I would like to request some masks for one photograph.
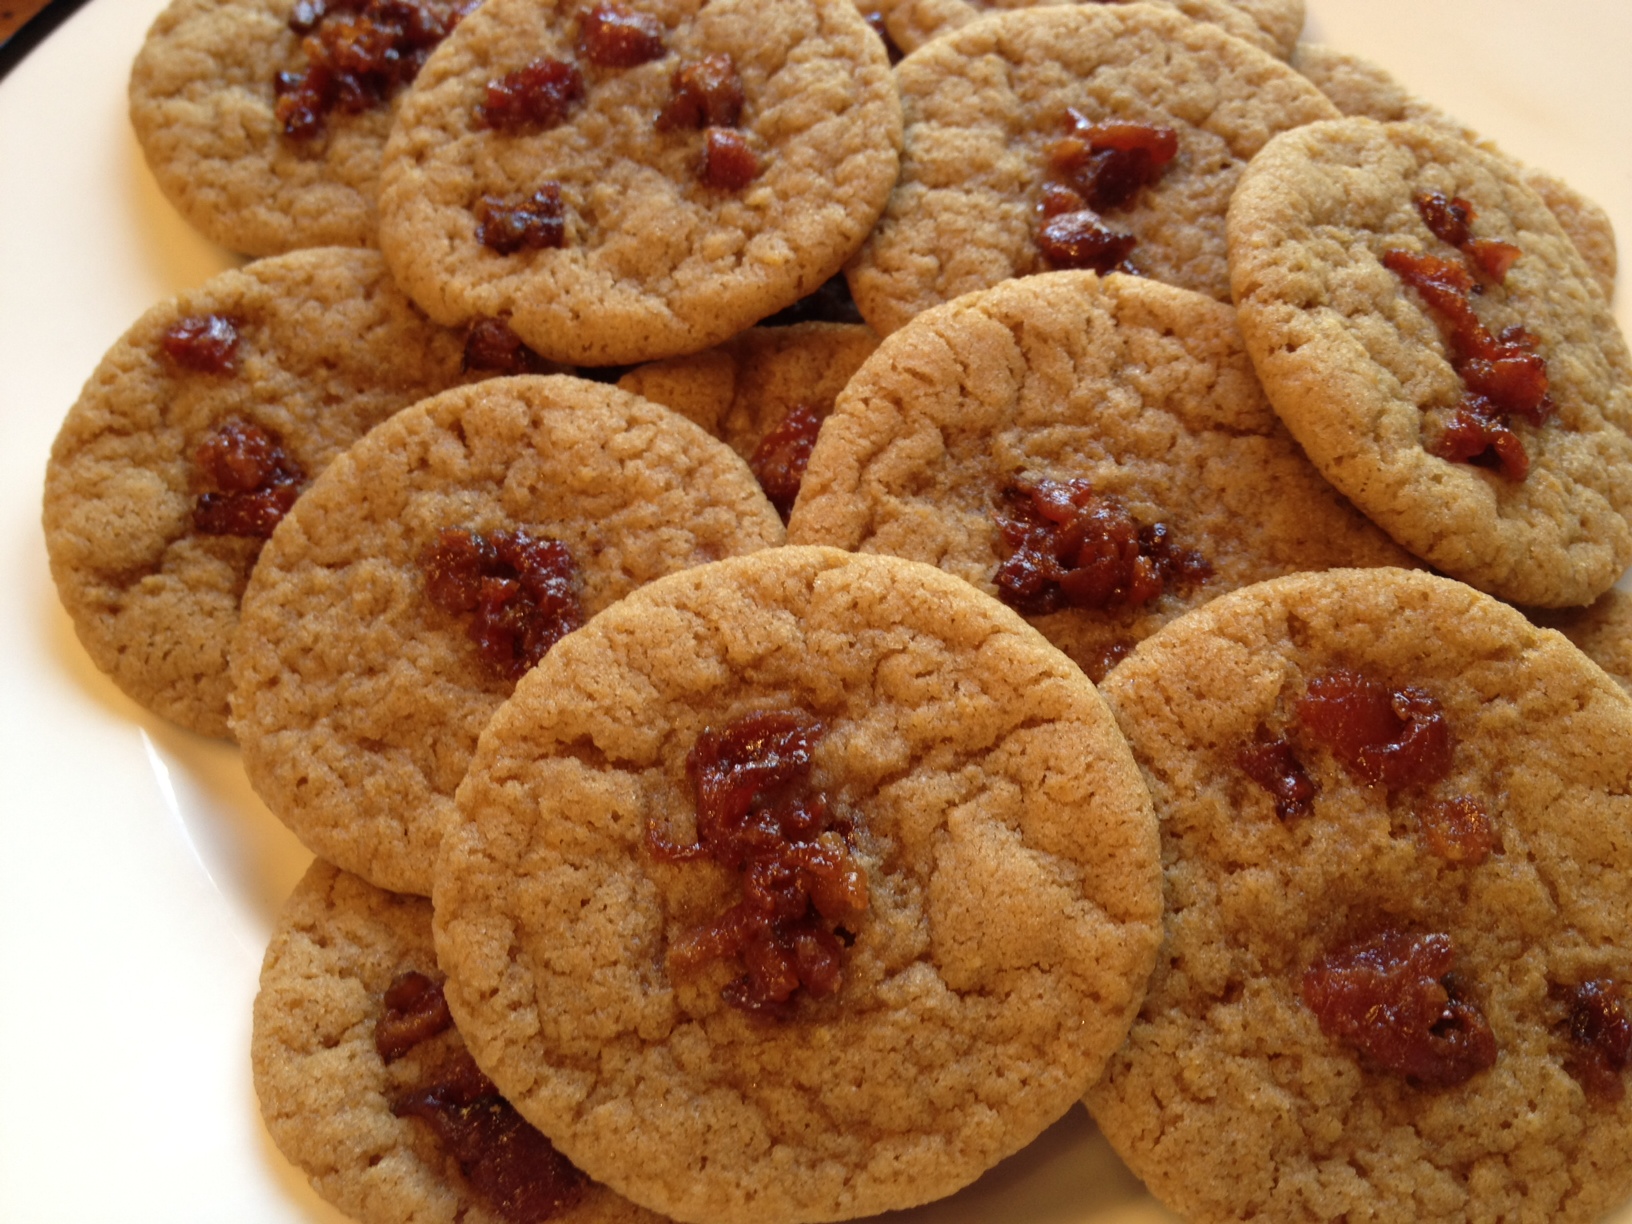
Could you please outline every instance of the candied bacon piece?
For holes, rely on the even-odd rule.
[[[1521,440],[1508,426],[1503,416],[1483,397],[1467,394],[1445,423],[1438,437],[1429,446],[1430,453],[1452,462],[1467,462],[1496,468],[1508,479],[1521,482],[1528,474],[1529,456]]]
[[[1306,815],[1310,812],[1317,789],[1296,756],[1289,741],[1283,737],[1271,737],[1261,729],[1258,741],[1243,748],[1237,754],[1237,764],[1249,777],[1274,798],[1276,816],[1283,821]]]
[[[1300,987],[1303,1001],[1317,1017],[1323,1034],[1359,1052],[1371,1063],[1420,1087],[1443,1088],[1457,1085],[1495,1064],[1497,1051],[1494,1035],[1478,1007],[1461,997],[1458,980],[1451,973],[1455,954],[1448,934],[1414,935],[1388,929],[1327,955],[1305,970]]]
[[[680,128],[733,127],[738,123],[745,100],[743,85],[730,54],[710,55],[699,61],[686,61],[676,69],[671,79],[671,97],[656,121],[660,131]]]
[[[1004,506],[995,514],[1001,535],[1012,554],[1000,564],[994,578],[1001,600],[1025,614],[1045,614],[1068,606],[1099,609],[1141,605],[1161,594],[1168,584],[1185,585],[1206,581],[1212,568],[1198,552],[1174,548],[1166,524],[1141,527],[1115,498],[1095,492],[1089,482],[1078,479],[1062,481],[1022,476],[1002,492]]]
[[[477,319],[469,326],[463,355],[462,368],[464,372],[484,371],[505,375],[553,372],[557,367],[525,344],[503,319],[492,318]]]
[[[1367,782],[1395,790],[1434,783],[1448,774],[1452,753],[1451,734],[1440,703],[1426,691],[1411,685],[1395,689],[1354,670],[1337,669],[1311,679],[1304,696],[1296,703],[1296,721],[1311,738],[1331,751],[1347,768]]]
[[[673,972],[688,974],[715,960],[738,958],[746,972],[723,988],[722,999],[741,1010],[782,1017],[800,989],[813,998],[830,997],[842,984],[842,956],[847,934],[840,925],[861,915],[869,908],[866,875],[850,849],[846,822],[835,820],[825,795],[810,786],[813,747],[826,730],[821,723],[798,711],[767,711],[745,715],[722,730],[704,729],[686,761],[697,807],[696,841],[678,846],[649,824],[646,843],[658,861],[677,863],[706,858],[741,873],[741,899],[711,922],[684,931],[672,945],[668,958]]]
[[[628,68],[660,58],[666,54],[665,40],[666,28],[655,16],[602,0],[581,17],[577,43],[578,53],[589,62],[603,67]]]
[[[579,69],[573,63],[540,56],[499,79],[487,81],[484,101],[477,108],[478,124],[491,129],[511,133],[546,130],[563,123],[575,103],[584,97],[584,83]]]
[[[462,1048],[458,1055],[393,1100],[392,1109],[397,1116],[417,1118],[427,1124],[443,1149],[453,1157],[477,1198],[508,1224],[541,1224],[560,1215],[580,1202],[588,1179],[515,1111]]]
[[[422,973],[410,971],[396,977],[383,995],[384,1008],[375,1023],[375,1048],[385,1062],[391,1062],[401,1057],[417,1045],[452,1027],[452,1020],[441,986]]]
[[[750,468],[785,523],[797,497],[807,465],[821,427],[822,415],[811,405],[800,403],[792,406],[782,418],[760,441],[749,461]]]
[[[553,181],[545,183],[528,198],[511,203],[494,196],[482,196],[474,211],[477,222],[476,237],[481,244],[501,254],[511,254],[517,251],[559,248],[565,243],[565,209],[559,184]]]
[[[760,173],[759,158],[741,133],[725,127],[709,126],[704,132],[704,153],[698,178],[707,186],[721,190],[740,191]]]
[[[1459,795],[1448,799],[1430,801],[1418,809],[1417,814],[1427,846],[1437,856],[1454,866],[1479,866],[1499,847],[1496,830],[1483,803],[1473,796]]]
[[[1471,203],[1460,197],[1448,198],[1441,192],[1433,190],[1418,194],[1414,201],[1420,215],[1431,232],[1437,237],[1455,247],[1462,248],[1472,239],[1471,225],[1477,215]]]
[[[219,423],[198,443],[193,456],[199,484],[206,487],[194,501],[193,529],[201,534],[267,539],[297,499],[304,486],[306,475],[296,460],[285,451],[279,434],[233,415]]]
[[[241,339],[237,321],[230,317],[211,313],[203,316],[187,316],[168,327],[160,336],[160,348],[164,355],[175,364],[191,371],[215,374],[232,374],[237,370],[237,351]]]
[[[1057,182],[1050,181],[1044,183],[1041,192],[1038,209],[1040,217],[1046,220],[1069,213],[1087,211],[1087,203],[1079,193],[1072,188]]]
[[[1048,217],[1037,233],[1038,247],[1051,265],[1063,269],[1090,269],[1103,275],[1113,271],[1135,272],[1126,260],[1138,241],[1135,236],[1113,231],[1091,210],[1084,209]]]
[[[1050,170],[1084,198],[1089,208],[1101,213],[1127,207],[1144,187],[1155,183],[1178,152],[1177,132],[1172,128],[1128,122],[1094,123],[1073,108],[1068,108],[1066,123],[1069,135],[1051,144],[1046,152]]]
[[[466,631],[493,675],[515,681],[539,662],[554,644],[585,621],[577,592],[577,567],[567,544],[549,537],[536,537],[524,530],[492,532],[489,536],[458,528],[444,528],[420,556],[428,602],[443,612],[471,618]]]
[[[1463,249],[1487,278],[1498,283],[1503,282],[1512,265],[1522,256],[1522,250],[1515,245],[1492,239],[1474,239],[1467,243]]]
[[[1632,1021],[1620,997],[1619,984],[1610,979],[1595,979],[1560,991],[1571,1005],[1567,1026],[1571,1048],[1565,1060],[1566,1070],[1581,1084],[1588,1097],[1607,1104],[1619,1103],[1625,1095],[1624,1071],[1632,1057]]]

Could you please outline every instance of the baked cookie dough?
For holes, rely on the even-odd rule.
[[[1067,606],[1027,618],[1096,681],[1134,644],[1186,610],[1233,588],[1295,571],[1345,566],[1410,564],[1409,557],[1338,495],[1305,459],[1266,402],[1241,343],[1232,308],[1187,290],[1120,275],[1060,271],[1008,282],[924,313],[888,338],[847,387],[817,442],[789,528],[790,542],[893,554],[935,564],[1000,598],[998,573],[1010,555],[998,517],[1008,513],[1004,491],[1024,479],[1082,480],[1119,501],[1143,528],[1165,523],[1175,548],[1198,551],[1211,570],[1201,582],[1172,582],[1150,601],[1116,599],[1103,607]]]
[[[1623,687],[1632,693],[1632,593],[1616,587],[1587,607],[1532,612],[1531,616],[1537,623],[1560,631]]]
[[[1032,1139],[1091,1083],[1133,1016],[1160,930],[1156,836],[1136,770],[1091,684],[1019,618],[955,578],[916,562],[790,547],[699,568],[646,586],[560,643],[497,714],[482,738],[437,867],[435,938],[450,1006],[479,1064],[579,1167],[633,1199],[686,1221],[834,1220],[905,1206],[946,1194]],[[737,873],[708,863],[659,861],[652,845],[702,835],[686,764],[695,745],[746,716],[791,710],[826,727],[810,751],[811,773],[865,877],[866,911],[850,919],[837,992],[792,998],[782,1019],[747,1012],[723,1000],[742,969],[733,956],[684,973],[669,967],[691,928],[734,904]]]
[[[1632,819],[1632,700],[1561,638],[1464,585],[1422,573],[1376,570],[1290,576],[1224,596],[1148,639],[1102,686],[1151,788],[1162,831],[1167,911],[1165,940],[1140,1019],[1086,1102],[1109,1141],[1162,1201],[1197,1224],[1242,1220],[1594,1221],[1632,1190],[1632,1100],[1590,1091],[1571,1032],[1573,990],[1593,980],[1632,984],[1632,841],[1625,835]],[[1338,668],[1358,672],[1394,691],[1414,685],[1448,726],[1448,760],[1438,782],[1367,781],[1309,731],[1300,703]],[[1425,969],[1430,1048],[1409,1035],[1411,1010],[1394,991],[1356,1000],[1418,1060],[1394,1065],[1383,1045],[1355,1046],[1323,1029],[1310,977],[1344,948],[1380,944],[1388,932],[1415,938],[1448,937],[1452,971]],[[1286,738],[1315,790],[1308,810],[1281,817],[1270,791],[1247,775],[1239,755],[1270,736]],[[1459,863],[1433,847],[1434,804],[1461,795],[1483,804],[1491,837]]]
[[[199,494],[210,485],[196,458],[201,444],[232,418],[274,432],[307,480],[315,477],[334,456],[391,413],[461,380],[464,341],[458,333],[432,324],[394,287],[377,252],[329,248],[268,259],[220,275],[149,310],[107,353],[67,416],[53,447],[45,484],[44,525],[53,578],[78,635],[94,662],[137,702],[196,732],[228,738],[226,649],[236,629],[240,596],[264,540],[252,536],[202,534],[194,523]],[[185,321],[213,316],[236,321],[231,373],[194,369],[165,353],[165,334]]]
[[[432,946],[430,902],[385,892],[318,859],[283,907],[264,961],[255,1007],[251,1052],[255,1086],[266,1125],[281,1153],[308,1175],[317,1194],[362,1224],[504,1224],[505,1216],[467,1180],[458,1160],[425,1120],[396,1112],[396,1103],[419,1095],[457,1062],[465,1047],[456,1028],[442,1028],[387,1060],[376,1040],[392,986],[406,973],[441,983]],[[563,1224],[660,1224],[662,1219],[563,1169],[549,1169],[560,1174],[563,1208],[548,1218]]]
[[[1582,255],[1607,299],[1613,297],[1618,263],[1614,227],[1606,211],[1555,176],[1523,166],[1440,109],[1408,92],[1382,68],[1364,58],[1321,44],[1304,43],[1298,46],[1290,63],[1313,82],[1347,116],[1365,116],[1383,122],[1412,122],[1445,129],[1515,164],[1526,184],[1541,197]]]
[[[631,363],[699,351],[793,303],[835,274],[871,230],[897,177],[901,112],[884,50],[850,0],[708,0],[640,0],[639,12],[662,24],[661,55],[626,69],[596,66],[574,49],[586,16],[554,0],[487,0],[434,52],[406,99],[387,151],[381,191],[381,245],[401,285],[434,318],[451,325],[477,315],[505,317],[531,346],[552,359],[588,365]],[[757,172],[739,189],[708,186],[698,176],[706,135],[685,125],[659,126],[677,69],[720,54],[731,57],[745,99],[734,130],[757,157]],[[578,66],[583,92],[554,127],[513,131],[484,126],[481,112],[491,84],[541,57]],[[556,184],[562,215],[561,246],[500,253],[479,241],[477,216],[485,197],[508,203],[547,189]]]
[[[780,509],[790,508],[799,482],[786,461],[793,451],[815,440],[809,429],[827,418],[840,391],[879,343],[873,329],[861,324],[805,323],[782,327],[752,328],[722,345],[699,354],[639,366],[619,380],[619,387],[671,408],[722,439],[749,463]],[[802,414],[790,423],[790,412]]]
[[[871,326],[886,335],[926,308],[1006,279],[1047,269],[1036,236],[1042,187],[1050,175],[1047,149],[1066,135],[1068,107],[1092,122],[1136,123],[1173,129],[1179,151],[1157,181],[1103,220],[1109,228],[1139,240],[1128,258],[1143,274],[1230,301],[1223,222],[1231,194],[1248,160],[1277,132],[1338,114],[1321,93],[1284,63],[1208,25],[1144,4],[1039,7],[989,16],[927,44],[895,68],[908,130],[900,178],[878,227],[847,271],[857,304]]]
[[[314,852],[384,888],[429,895],[435,851],[478,734],[515,682],[489,667],[470,636],[469,619],[432,605],[422,558],[448,528],[491,535],[516,529],[565,543],[576,564],[575,592],[583,618],[592,616],[642,584],[677,569],[781,543],[782,525],[745,466],[729,449],[674,413],[612,388],[564,376],[523,376],[457,389],[418,404],[370,434],[327,470],[275,532],[245,594],[242,620],[232,648],[233,718],[249,780],[268,805]]]
[[[1230,208],[1230,262],[1241,329],[1270,401],[1321,472],[1397,541],[1444,572],[1514,602],[1551,607],[1587,603],[1610,588],[1632,559],[1632,363],[1613,316],[1575,247],[1512,165],[1437,128],[1356,118],[1310,126],[1271,141],[1245,173]],[[1509,425],[1529,456],[1529,477],[1519,480],[1487,467],[1439,458],[1429,450],[1440,443],[1466,391],[1436,318],[1420,295],[1382,261],[1389,251],[1460,260],[1458,249],[1431,233],[1416,200],[1429,191],[1472,203],[1474,236],[1516,246],[1519,256],[1500,282],[1488,278],[1475,298],[1477,319],[1493,336],[1521,326],[1546,366],[1547,390],[1557,415],[1539,428],[1515,416]]]
[[[1191,19],[1216,25],[1227,32],[1285,60],[1293,51],[1304,24],[1304,0],[1150,0],[1162,7],[1171,7]],[[1039,0],[882,0],[865,6],[880,12],[891,38],[903,51],[911,52],[933,38],[969,23],[987,12],[1033,6]],[[1127,0],[1077,0],[1083,3],[1119,3]]]
[[[276,112],[278,74],[304,72],[303,36],[290,26],[298,0],[173,0],[153,24],[135,61],[129,86],[130,117],[140,145],[162,192],[190,223],[213,242],[253,256],[323,245],[372,246],[376,226],[375,201],[381,158],[399,94],[350,113],[336,110],[327,116],[322,132],[309,139],[291,139]],[[458,0],[431,0],[431,9],[454,12]]]

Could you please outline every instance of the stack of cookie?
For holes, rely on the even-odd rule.
[[[47,472],[45,526],[57,585],[91,656],[135,699],[200,733],[237,738],[254,789],[319,857],[278,924],[255,1012],[254,1071],[270,1133],[324,1196],[358,1219],[818,1221],[914,1206],[966,1185],[1084,1098],[1111,1142],[1159,1197],[1192,1219],[1594,1219],[1632,1190],[1619,1155],[1632,1139],[1632,710],[1627,601],[1610,589],[1632,560],[1632,361],[1608,311],[1615,248],[1603,214],[1347,56],[1299,43],[1299,0],[1178,0],[981,11],[967,0],[843,0],[175,0],[153,28],[131,78],[132,120],[163,190],[204,233],[260,260],[148,312],[106,357],[66,421]]]

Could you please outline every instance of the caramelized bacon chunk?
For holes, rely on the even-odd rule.
[[[1061,214],[1045,219],[1037,234],[1038,247],[1047,260],[1057,269],[1085,269],[1104,274],[1114,271],[1136,272],[1127,261],[1138,240],[1135,236],[1110,230],[1092,210],[1082,209]]]
[[[711,126],[705,129],[703,159],[699,175],[701,182],[712,188],[730,191],[741,190],[758,175],[760,168],[759,158],[741,133],[730,128]]]
[[[1478,866],[1499,848],[1495,827],[1483,803],[1474,797],[1461,795],[1448,799],[1430,801],[1418,809],[1418,817],[1424,838],[1432,853],[1454,866]]]
[[[546,130],[563,123],[573,106],[584,97],[584,83],[579,69],[570,62],[540,57],[498,79],[487,82],[485,100],[477,107],[477,118],[481,126],[510,133]]]
[[[441,987],[425,974],[412,971],[399,975],[390,985],[383,996],[384,1009],[375,1022],[375,1048],[385,1062],[393,1062],[418,1045],[452,1026],[452,1019]]]
[[[799,989],[816,1000],[833,995],[842,984],[842,955],[853,936],[843,927],[866,912],[869,900],[865,870],[851,853],[848,822],[835,818],[824,793],[811,787],[812,750],[826,729],[820,722],[797,710],[749,713],[721,730],[705,729],[688,756],[687,766],[697,805],[696,841],[679,846],[648,825],[647,844],[656,860],[673,863],[709,859],[740,874],[742,899],[709,924],[686,930],[672,946],[668,962],[676,974],[691,974],[712,961],[739,958],[746,972],[725,987],[721,997],[742,1010],[777,1017],[786,1015]]]
[[[1431,784],[1443,778],[1450,769],[1452,750],[1450,730],[1439,702],[1424,690],[1410,685],[1396,690],[1353,670],[1337,669],[1311,679],[1305,694],[1296,704],[1296,721],[1311,738],[1328,749],[1350,770],[1367,783],[1380,784],[1392,791]]]
[[[785,523],[797,497],[807,465],[821,427],[822,417],[812,405],[800,403],[791,407],[778,424],[761,439],[748,463],[767,496]]]
[[[659,58],[666,54],[665,40],[666,28],[655,16],[602,0],[581,17],[577,45],[578,53],[589,62],[603,67],[628,68]]]
[[[1053,267],[1137,273],[1128,260],[1138,238],[1111,229],[1103,222],[1102,214],[1131,206],[1143,188],[1157,182],[1178,151],[1177,133],[1171,128],[1133,123],[1094,123],[1071,107],[1066,116],[1067,136],[1048,145],[1046,156],[1050,178],[1043,183],[1037,239],[1040,250]]]
[[[717,54],[698,61],[687,61],[677,68],[671,79],[671,95],[656,123],[660,130],[683,128],[734,127],[739,121],[745,98],[743,85],[730,54]]]
[[[1237,752],[1237,763],[1246,775],[1274,797],[1276,816],[1283,821],[1306,815],[1311,811],[1317,789],[1294,753],[1291,744],[1283,737],[1269,737],[1267,732],[1261,731],[1259,740]]]
[[[1563,991],[1571,1007],[1568,1019],[1568,1035],[1571,1047],[1564,1065],[1590,1098],[1606,1104],[1619,1103],[1625,1095],[1624,1071],[1632,1057],[1632,1021],[1621,999],[1619,985],[1611,979],[1595,979]]]
[[[504,375],[553,372],[557,367],[525,344],[502,319],[488,318],[475,320],[469,327],[464,350],[462,368],[464,372],[487,372]]]
[[[432,49],[476,6],[476,0],[299,0],[289,18],[289,28],[302,37],[301,48],[307,64],[304,71],[279,73],[274,80],[275,115],[286,138],[309,141],[322,133],[330,112],[357,113],[383,103],[397,90],[412,81]]]
[[[1096,493],[1085,479],[1059,481],[1023,475],[1003,491],[1003,506],[995,513],[1002,538],[1011,553],[998,567],[994,580],[1003,601],[1023,613],[1042,614],[1068,607],[1100,609],[1141,605],[1161,595],[1169,584],[1181,586],[1204,582],[1212,568],[1198,552],[1176,548],[1165,523],[1140,526],[1116,498]]]
[[[229,317],[215,314],[183,317],[165,330],[160,337],[160,347],[165,357],[179,366],[194,372],[217,374],[233,374],[237,368],[237,352],[240,341],[237,321]]]
[[[533,667],[555,643],[585,621],[577,592],[577,567],[566,543],[547,537],[536,537],[523,530],[494,532],[487,536],[463,529],[445,528],[420,557],[427,599],[433,606],[452,615],[470,617],[467,633],[494,676],[515,681]]]
[[[1443,934],[1412,935],[1387,929],[1369,939],[1350,944],[1310,966],[1303,975],[1301,995],[1327,1037],[1352,1048],[1377,1067],[1427,1089],[1457,1085],[1495,1064],[1498,1050],[1491,1029],[1477,1006],[1461,997],[1460,984],[1451,972],[1454,954],[1450,938]]]
[[[266,539],[296,501],[305,484],[305,473],[297,461],[284,450],[280,435],[236,416],[224,419],[198,443],[193,455],[198,484],[205,490],[196,497],[193,513],[193,529],[203,535],[239,536]]]
[[[530,196],[518,202],[509,202],[493,196],[483,196],[475,209],[477,224],[476,237],[481,244],[501,254],[510,254],[520,250],[559,248],[565,243],[565,209],[559,184],[552,181],[544,184]]]

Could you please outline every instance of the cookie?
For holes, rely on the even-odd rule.
[[[1558,635],[1532,627],[1515,611],[1458,583],[1421,573],[1375,570],[1291,576],[1223,596],[1146,640],[1102,688],[1149,782],[1161,827],[1167,909],[1165,940],[1139,1020],[1086,1101],[1105,1136],[1162,1202],[1197,1224],[1239,1220],[1594,1221],[1632,1190],[1632,1099],[1613,1055],[1615,1031],[1625,1038],[1632,971],[1632,841],[1625,835],[1632,817],[1632,700]],[[1254,759],[1270,782],[1305,780],[1304,801],[1247,773]]]
[[[919,1203],[951,1191],[1033,1138],[1093,1080],[1133,1014],[1159,933],[1155,832],[1135,769],[1090,683],[1020,619],[952,576],[911,561],[790,547],[699,568],[646,586],[559,644],[484,731],[437,868],[435,937],[449,1004],[479,1063],[581,1169],[645,1205],[687,1221],[833,1220]],[[743,874],[722,865],[740,834],[755,839]],[[777,920],[746,899],[775,896]]]
[[[1188,18],[1216,25],[1227,32],[1285,60],[1293,52],[1304,23],[1304,0],[1151,0],[1158,5],[1175,9]],[[912,52],[929,40],[969,23],[988,12],[1031,6],[1026,0],[884,0],[875,6],[891,38],[903,51]],[[1085,3],[1108,2],[1104,0],[1079,0]]]
[[[1271,135],[1337,112],[1309,82],[1285,64],[1215,28],[1151,6],[1112,4],[1030,9],[986,17],[927,44],[895,68],[908,130],[900,179],[876,231],[846,273],[866,321],[885,335],[920,311],[970,291],[1052,267],[1042,252],[1045,186],[1063,171],[1052,163],[1072,132],[1072,112],[1088,123],[1136,124],[1173,132],[1176,154],[1156,179],[1111,210],[1099,209],[1101,228],[1137,243],[1095,270],[1108,271],[1126,261],[1143,274],[1230,301],[1224,234],[1224,214],[1241,170]]]
[[[250,782],[269,807],[316,853],[384,888],[428,895],[436,849],[478,734],[542,646],[649,580],[688,566],[781,543],[783,527],[744,464],[728,448],[675,414],[610,387],[563,376],[526,376],[457,389],[417,404],[370,434],[327,469],[273,535],[245,595],[243,616],[232,648],[233,718]],[[513,582],[499,605],[481,580]],[[500,533],[519,531],[534,542],[504,544]],[[464,599],[443,597],[448,587],[469,584]]]
[[[806,323],[784,327],[752,329],[702,354],[643,365],[623,376],[619,387],[671,408],[725,441],[746,460],[785,519],[790,510],[817,430],[831,411],[836,396],[878,344],[878,336],[865,325]]]
[[[789,541],[898,555],[935,564],[1019,609],[1096,682],[1133,645],[1182,612],[1228,590],[1285,573],[1338,566],[1410,564],[1409,557],[1335,492],[1304,458],[1263,397],[1228,306],[1188,291],[1132,277],[1061,271],[1009,282],[923,313],[886,340],[848,386],[817,442],[789,528]],[[1106,547],[1116,535],[1107,497],[1146,534],[1135,555],[1167,575],[1152,592],[1126,589],[1134,557],[1116,588],[1068,594],[1073,578],[1056,574],[1042,591],[1027,582],[1023,547],[1004,524],[1027,518],[1029,499],[1017,490],[1076,481],[1093,486],[1076,525]],[[1184,573],[1181,558],[1193,554],[1205,571]]]
[[[53,447],[45,484],[44,525],[53,578],[81,641],[95,663],[137,702],[194,731],[227,738],[227,647],[236,628],[240,597],[271,522],[224,522],[207,508],[223,487],[200,458],[203,446],[229,465],[231,422],[268,432],[290,462],[263,465],[269,515],[362,433],[403,407],[461,380],[464,343],[459,333],[432,324],[393,286],[377,253],[331,248],[290,254],[226,272],[149,310],[107,353],[66,418]]]
[[[323,6],[288,0],[173,0],[154,22],[135,61],[129,85],[130,118],[147,162],[165,197],[205,236],[235,251],[258,256],[323,245],[372,246],[376,227],[375,203],[381,158],[404,80],[434,40],[432,33],[451,26],[468,5],[457,0],[418,0],[380,21],[351,4],[323,19]],[[300,113],[292,104],[302,96],[279,78],[308,78],[315,55],[319,72],[338,72],[326,99],[312,77],[313,104]],[[410,7],[424,16],[411,33],[398,14]],[[342,88],[352,91],[347,105],[335,105]],[[377,54],[382,62],[360,71]]]
[[[475,315],[503,316],[533,348],[553,359],[589,365],[630,363],[700,351],[783,308],[822,285],[853,254],[878,217],[896,177],[901,133],[899,107],[883,48],[849,0],[797,0],[768,7],[753,0],[644,0],[636,19],[652,27],[643,62],[610,67],[584,48],[595,12],[536,0],[488,0],[433,54],[406,99],[387,151],[381,191],[381,246],[405,290],[437,320],[453,325]],[[522,89],[517,76],[531,63],[539,81],[555,72],[559,88],[540,87],[542,122],[515,120],[489,100]],[[540,217],[530,239],[512,241],[500,217],[527,205]],[[687,93],[679,83],[704,70],[704,60],[722,68],[714,92]]]
[[[1230,262],[1242,332],[1271,402],[1322,474],[1402,545],[1444,572],[1508,600],[1550,607],[1587,603],[1610,587],[1632,560],[1632,364],[1609,307],[1568,237],[1512,165],[1436,128],[1353,118],[1284,133],[1263,150],[1244,176],[1230,207]],[[1433,308],[1406,276],[1460,278],[1466,291],[1444,288]],[[1488,256],[1513,258],[1505,269],[1471,264],[1482,243]],[[1460,236],[1451,228],[1463,204],[1474,211]]]
[[[1379,66],[1356,55],[1321,44],[1299,44],[1291,60],[1292,66],[1311,80],[1347,116],[1365,116],[1383,122],[1414,122],[1442,128],[1482,146],[1485,150],[1506,157],[1492,142],[1480,140],[1477,134],[1436,107],[1412,95]],[[1587,263],[1607,299],[1613,297],[1618,261],[1613,225],[1606,211],[1554,176],[1524,167],[1509,157],[1520,169],[1526,184],[1542,198]]]
[[[255,1005],[251,1051],[255,1086],[268,1130],[282,1154],[309,1176],[317,1194],[362,1224],[498,1224],[513,1217],[494,1202],[517,1180],[531,1181],[533,1198],[525,1206],[556,1205],[547,1218],[566,1224],[662,1224],[659,1218],[578,1175],[495,1096],[484,1091],[474,1098],[494,1139],[506,1140],[517,1165],[447,1143],[427,1118],[429,1096],[459,1082],[466,1053],[457,1029],[439,1022],[434,1005],[441,979],[432,947],[430,902],[386,892],[320,861],[315,861],[282,909],[265,958]],[[422,1027],[415,1033],[391,1000],[411,993],[421,1004]],[[442,1126],[457,1125],[459,1108],[441,1113]]]
[[[1632,693],[1632,593],[1621,589],[1612,589],[1588,607],[1531,612],[1531,616],[1538,624],[1560,631],[1622,686]]]

